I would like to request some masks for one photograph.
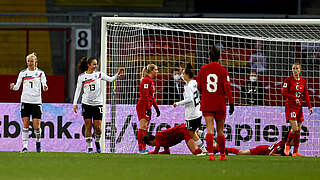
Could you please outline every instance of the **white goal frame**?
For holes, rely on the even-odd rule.
[[[106,73],[106,65],[107,53],[106,32],[107,34],[106,27],[107,23],[162,23],[179,24],[183,23],[184,24],[229,24],[234,25],[238,24],[259,25],[320,25],[320,19],[251,19],[229,18],[158,18],[136,17],[101,17],[101,52],[100,56],[101,64],[101,71]],[[105,110],[106,106],[106,82],[103,81],[102,83],[103,105],[103,110],[102,127],[101,146],[102,152],[105,152],[105,138],[106,114]]]

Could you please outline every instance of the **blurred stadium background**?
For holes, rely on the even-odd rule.
[[[9,82],[14,82],[19,71],[25,67],[23,62],[25,55],[31,52],[38,52],[40,59],[40,68],[44,70],[47,74],[51,87],[57,87],[54,91],[50,91],[44,95],[43,102],[71,102],[77,75],[75,68],[78,61],[82,56],[91,56],[100,57],[100,17],[117,15],[123,17],[128,17],[132,16],[139,17],[235,17],[268,18],[317,18],[320,13],[320,1],[312,0],[235,0],[213,1],[205,0],[201,1],[191,0],[138,0],[134,1],[126,0],[114,0],[110,1],[104,0],[33,0],[28,1],[12,0],[12,1],[0,1],[0,53],[2,57],[2,63],[0,73],[0,79],[5,88],[1,88],[1,93],[0,102],[19,102],[19,93],[11,92],[6,87]],[[78,30],[91,30],[91,41],[80,46],[77,45],[79,34],[84,33]]]

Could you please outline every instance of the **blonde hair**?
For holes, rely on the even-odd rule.
[[[147,66],[142,69],[141,75],[141,79],[139,80],[141,80],[149,73],[157,67],[155,64],[148,64]]]
[[[35,58],[36,63],[35,64],[36,68],[38,64],[38,58],[37,53],[33,52],[32,53],[26,56],[26,62],[31,56],[34,60]]]
[[[302,69],[302,65],[299,63],[294,63],[293,65],[292,63],[292,68],[295,64],[296,65],[300,68],[301,71]]]

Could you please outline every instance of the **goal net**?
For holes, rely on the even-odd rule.
[[[281,93],[283,80],[291,74],[291,65],[296,62],[301,63],[303,69],[300,75],[307,80],[311,104],[316,112],[310,116],[307,108],[303,107],[304,119],[301,134],[300,152],[306,155],[316,156],[320,155],[319,77],[320,51],[320,20],[290,19],[232,19],[178,18],[111,18],[103,17],[102,21],[101,44],[101,60],[102,70],[109,74],[114,74],[119,67],[125,67],[125,75],[115,82],[106,84],[104,122],[105,138],[104,142],[105,152],[130,153],[139,152],[136,137],[138,129],[138,120],[135,107],[139,97],[139,91],[140,75],[142,68],[151,63],[158,65],[159,72],[155,79],[157,101],[160,107],[161,116],[156,118],[154,109],[148,132],[154,134],[159,131],[184,123],[184,107],[173,108],[172,104],[183,99],[182,95],[184,82],[174,78],[180,67],[184,67],[189,62],[193,65],[196,75],[202,65],[209,63],[208,51],[211,44],[215,44],[221,51],[220,63],[228,69],[231,81],[232,91],[236,107],[233,115],[227,115],[225,128],[226,146],[247,149],[264,144],[271,144],[284,138],[291,127],[286,123],[284,107],[285,100]],[[190,153],[184,142],[170,149],[172,153]],[[202,129],[205,130],[205,123],[203,118],[202,123]],[[153,151],[153,146],[147,148]]]

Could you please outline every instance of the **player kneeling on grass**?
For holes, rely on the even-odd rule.
[[[186,66],[185,70],[183,72],[183,80],[186,81],[186,85],[184,86],[184,90],[183,97],[184,95],[184,100],[177,102],[176,102],[172,105],[175,107],[181,105],[185,106],[186,127],[189,131],[189,133],[197,146],[201,149],[203,153],[207,153],[207,151],[203,143],[195,132],[201,125],[202,113],[200,110],[200,94],[198,89],[197,88],[197,82],[194,78],[194,74],[192,65],[189,62]]]
[[[197,146],[190,135],[188,130],[186,128],[185,124],[182,124],[159,132],[157,132],[155,136],[151,135],[144,136],[143,139],[144,143],[150,146],[155,146],[155,148],[153,152],[149,152],[148,154],[170,154],[170,150],[169,147],[171,147],[175,145],[180,143],[184,139],[190,151],[195,155],[201,154],[203,152]],[[159,153],[160,147],[164,147],[164,151],[160,152]]]

